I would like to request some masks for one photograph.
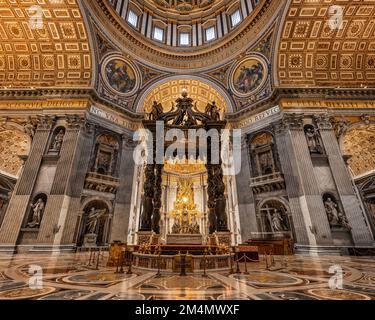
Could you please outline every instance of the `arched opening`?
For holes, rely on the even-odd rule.
[[[258,226],[263,239],[286,238],[294,238],[294,231],[292,217],[288,206],[278,199],[270,199],[264,201],[259,205],[257,217],[258,222]]]
[[[351,172],[354,177],[362,176],[368,173],[375,171],[375,124],[371,124],[367,125],[363,124],[354,126],[347,131],[343,138],[342,142],[342,146],[343,154],[350,157],[348,164]]]
[[[234,183],[228,184],[227,179],[223,179],[220,163],[209,166],[206,160],[212,155],[208,151],[204,160],[198,146],[203,142],[210,146],[211,141],[207,134],[207,138],[201,138],[194,147],[197,152],[193,155],[188,154],[184,140],[184,149],[182,157],[171,158],[169,153],[165,154],[164,160],[161,164],[140,166],[142,178],[138,180],[133,197],[133,208],[137,208],[131,213],[128,239],[137,239],[135,235],[138,231],[146,232],[151,229],[160,236],[164,244],[175,244],[176,239],[184,239],[185,243],[196,244],[206,243],[208,237],[217,230],[227,232],[228,228],[235,234],[239,228],[234,226],[238,218],[226,215],[229,213],[234,216],[239,213],[235,206],[235,201],[229,201],[237,195],[232,196],[235,192]],[[198,78],[176,77],[162,81],[152,87],[140,98],[137,110],[146,114],[143,124],[146,128],[151,130],[156,121],[164,121],[166,130],[173,128],[179,128],[184,135],[189,129],[204,130],[215,123],[221,130],[227,124],[224,120],[225,113],[232,109],[231,104],[228,97],[220,92],[218,87]],[[216,213],[218,218],[213,218]]]
[[[105,246],[109,243],[110,233],[109,235],[112,219],[112,217],[110,205],[105,201],[95,199],[85,204],[77,222],[77,229],[78,231],[76,237],[77,247],[88,247]]]
[[[0,128],[0,173],[12,177],[18,177],[23,163],[20,156],[24,156],[29,153],[30,145],[30,138],[26,134],[19,130],[7,128],[8,129],[2,130]]]

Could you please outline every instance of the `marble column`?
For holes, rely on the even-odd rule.
[[[369,226],[367,224],[362,210],[353,185],[352,180],[345,163],[332,126],[329,115],[325,114],[313,117],[319,129],[323,144],[326,151],[329,163],[339,196],[351,229],[352,238],[355,245],[372,245],[373,241]]]
[[[47,147],[52,127],[55,122],[54,117],[43,116],[38,118],[38,124],[37,129],[34,135],[31,149],[23,170],[17,184],[3,220],[0,231],[0,251],[7,251],[11,252],[15,250],[17,240],[25,218],[25,215],[29,213],[31,198],[36,180],[38,175],[44,153]]]
[[[133,182],[136,177],[135,174],[135,163],[133,157],[133,155],[135,144],[130,136],[123,135],[122,140],[122,149],[120,169],[120,185],[117,191],[114,211],[114,215],[111,236],[111,241],[116,241],[127,242],[127,237],[128,233],[131,208],[131,204],[133,187]]]
[[[256,208],[253,191],[250,187],[251,176],[250,165],[250,158],[249,149],[247,138],[243,137],[242,141],[241,158],[241,169],[240,173],[236,177],[236,181],[238,201],[239,218],[241,227],[241,235],[243,243],[251,238],[252,234],[258,232],[258,228],[256,218]]]

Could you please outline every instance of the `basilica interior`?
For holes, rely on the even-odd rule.
[[[375,300],[375,2],[365,0],[75,0],[3,0],[0,11],[0,300]],[[342,283],[332,287],[332,279],[340,270]],[[190,137],[192,130],[202,135]]]

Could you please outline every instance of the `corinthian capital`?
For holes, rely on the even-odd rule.
[[[55,116],[45,115],[40,115],[42,116],[38,116],[37,122],[37,126],[38,130],[51,130],[54,125],[56,121],[56,117]]]
[[[334,120],[332,116],[327,113],[322,113],[324,114],[318,114],[313,116],[313,119],[315,123],[320,130],[332,130],[333,128],[333,122]]]
[[[66,115],[66,121],[69,129],[76,130],[80,130],[85,124],[85,119],[83,116],[79,115]]]
[[[275,124],[275,130],[282,131],[287,129],[294,130],[301,130],[303,129],[304,121],[304,114],[290,113],[286,113],[283,117],[279,122]]]

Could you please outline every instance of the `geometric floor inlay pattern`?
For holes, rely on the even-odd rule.
[[[122,273],[115,273],[115,268],[109,268],[105,266],[105,256],[96,269],[97,265],[89,265],[87,255],[81,254],[41,255],[28,255],[0,256],[0,300],[16,300],[20,299],[45,300],[324,300],[375,300],[375,259],[371,257],[313,257],[307,256],[275,257],[275,265],[271,268],[267,268],[264,260],[246,266],[242,265],[240,274],[226,272],[216,273],[209,273],[206,278],[199,274],[192,274],[182,277],[177,274],[163,274],[159,277],[156,272],[147,272],[133,269],[132,274]],[[343,289],[330,290],[329,281],[332,276],[329,271],[333,265],[339,265],[343,271]],[[30,266],[40,266],[42,285],[37,288],[30,287],[34,276],[30,272]]]

